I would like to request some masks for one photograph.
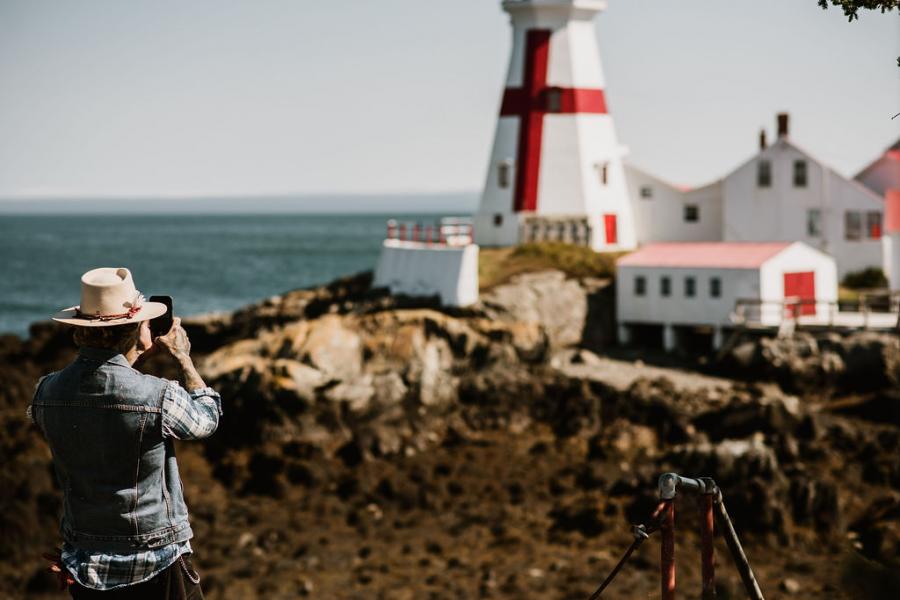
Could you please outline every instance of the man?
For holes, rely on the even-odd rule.
[[[63,514],[60,529],[64,542],[58,567],[74,580],[69,589],[72,598],[129,598],[150,599],[203,598],[198,576],[191,563],[191,531],[172,439],[199,439],[211,435],[217,427],[222,405],[218,393],[207,387],[191,361],[189,340],[177,317],[168,333],[152,341],[148,321],[165,313],[166,305],[145,301],[135,287],[130,271],[124,268],[98,268],[81,276],[81,304],[57,313],[53,320],[75,326],[74,337],[80,353],[74,362],[62,370],[43,377],[37,385],[29,413],[48,441],[63,497]],[[182,384],[140,373],[132,367],[137,358],[150,351],[167,353],[179,365]]]

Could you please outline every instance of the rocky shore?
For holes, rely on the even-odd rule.
[[[610,281],[566,278],[561,272],[522,273],[482,295],[480,304],[467,310],[442,310],[435,301],[394,297],[370,287],[370,274],[349,277],[319,288],[293,291],[235,312],[194,319],[187,324],[204,378],[223,394],[225,414],[214,438],[177,446],[196,537],[197,560],[209,598],[587,598],[631,541],[628,524],[645,521],[653,505],[656,476],[667,470],[716,478],[767,598],[894,598],[897,591],[900,543],[900,339],[884,334],[739,340],[719,359],[654,359],[653,353],[611,348],[613,295]],[[0,337],[0,461],[0,597],[59,597],[39,555],[55,545],[60,499],[51,473],[49,451],[23,414],[37,376],[65,365],[74,353],[68,331],[36,324],[28,340]],[[603,597],[640,598],[657,595],[658,539],[648,541]],[[688,597],[699,589],[696,519],[686,498],[679,508],[679,586]],[[723,544],[718,548],[720,598],[743,597]],[[155,362],[148,369],[171,376],[169,365]]]

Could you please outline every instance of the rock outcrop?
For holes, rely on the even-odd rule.
[[[392,298],[372,289],[363,275],[316,289],[291,292],[234,313],[191,320],[188,324],[204,378],[223,394],[225,412],[216,435],[203,443],[180,443],[178,453],[208,597],[448,598],[587,597],[629,542],[628,524],[645,521],[653,507],[656,476],[667,470],[716,478],[764,589],[798,587],[807,598],[866,598],[869,582],[843,579],[834,564],[865,560],[869,581],[889,582],[900,550],[900,425],[896,418],[896,342],[885,336],[770,341],[735,349],[729,361],[746,360],[744,370],[783,384],[741,381],[621,361],[585,350],[592,320],[598,313],[597,298],[611,289],[546,273],[520,277],[486,295],[484,304],[465,311],[440,309],[416,299]],[[41,373],[63,366],[74,354],[67,331],[39,325],[28,341],[1,339],[0,458],[6,466],[0,474],[0,596],[51,593],[39,556],[55,544],[60,497],[49,470],[50,453],[23,413],[34,382]],[[657,590],[655,563],[637,554],[609,597],[647,596]],[[692,512],[686,499],[678,515],[686,523],[678,543],[693,544]],[[825,386],[856,391],[837,400],[815,392]],[[739,590],[737,576],[722,569],[722,590]],[[686,588],[696,587],[697,572],[687,566],[679,576]],[[171,366],[158,360],[147,367],[172,377]]]
[[[816,335],[806,332],[797,332],[786,338],[754,337],[739,343],[724,357],[721,367],[748,378],[775,380],[786,389],[797,392],[809,392],[836,391],[840,393],[857,392],[869,392],[898,385],[900,381],[900,336],[891,333],[861,332],[844,335],[834,333]]]

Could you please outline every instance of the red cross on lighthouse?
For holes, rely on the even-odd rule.
[[[521,119],[519,131],[516,164],[516,177],[514,195],[514,208],[515,212],[536,210],[537,202],[544,114],[575,114],[582,113],[603,114],[607,113],[603,89],[548,87],[547,83],[549,44],[552,31],[533,29],[527,31],[523,88],[506,88],[502,101],[501,116],[517,116]]]

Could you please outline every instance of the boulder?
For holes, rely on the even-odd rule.
[[[588,309],[587,293],[577,280],[567,278],[562,271],[548,270],[539,272],[516,275],[508,283],[500,285],[483,294],[480,303],[487,316],[501,320],[538,323],[546,333],[551,345],[559,347],[577,344],[582,340]]]
[[[351,380],[362,371],[362,343],[358,334],[345,326],[340,315],[327,315],[309,323],[309,329],[297,351],[298,359],[322,372],[329,377],[338,380]]]
[[[761,436],[757,435],[749,439],[729,439],[714,443],[687,444],[673,448],[665,457],[666,461],[678,466],[679,472],[711,477],[721,485],[744,481],[754,477],[759,477],[767,481],[771,481],[780,474],[778,461],[774,450],[765,444]]]

